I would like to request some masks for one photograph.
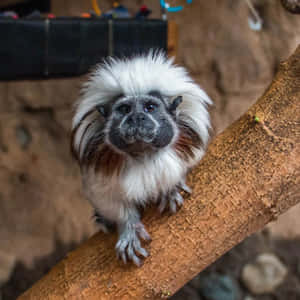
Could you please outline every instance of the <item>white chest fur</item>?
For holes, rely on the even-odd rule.
[[[86,172],[83,177],[83,184],[85,195],[96,209],[100,211],[108,217],[115,218],[115,214],[122,215],[123,213],[120,209],[121,205],[127,206],[133,204],[139,204],[143,205],[152,200],[155,200],[159,195],[167,192],[174,188],[184,176],[186,172],[186,165],[178,157],[172,149],[162,149],[157,155],[150,157],[145,157],[139,160],[133,159],[128,160],[125,166],[119,176],[115,175],[109,178],[105,177],[100,173],[96,174],[90,171]]]

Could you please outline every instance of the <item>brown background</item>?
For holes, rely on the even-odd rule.
[[[0,82],[0,252],[0,284],[7,280],[16,263],[21,262],[30,268],[35,266],[38,261],[52,254],[59,245],[73,245],[88,237],[96,230],[91,220],[91,209],[89,204],[81,197],[79,171],[69,152],[69,135],[72,106],[78,95],[81,82],[85,78],[68,78],[56,80]],[[236,119],[250,106],[269,84],[280,61],[290,55],[300,41],[300,18],[285,11],[280,5],[280,1],[270,0],[253,1],[264,22],[262,32],[253,32],[248,25],[249,10],[244,1],[231,0],[227,1],[195,1],[181,12],[170,16],[179,26],[179,44],[177,62],[187,67],[197,82],[201,84],[216,103],[211,112],[215,131],[219,132]],[[296,207],[272,226],[271,231],[275,236],[293,237],[300,234],[298,217],[300,209]],[[76,0],[53,0],[53,13],[57,15],[77,15],[90,9],[90,1]],[[146,3],[154,12],[152,17],[159,17],[159,1],[150,0]],[[143,1],[122,1],[134,13]],[[108,9],[112,1],[99,1],[104,11]],[[68,247],[59,247],[60,256]]]

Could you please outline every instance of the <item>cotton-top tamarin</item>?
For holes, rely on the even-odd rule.
[[[119,59],[109,58],[98,66],[84,85],[73,120],[72,148],[81,168],[84,193],[95,209],[95,216],[102,230],[107,232],[116,226],[119,236],[116,246],[117,255],[125,262],[131,260],[138,266],[148,254],[141,244],[141,239],[150,241],[150,237],[140,219],[140,209],[150,203],[157,203],[161,213],[167,206],[173,214],[184,202],[179,190],[190,191],[185,182],[185,177],[188,170],[202,158],[209,138],[210,120],[207,108],[211,101],[205,92],[193,81],[184,68],[176,65],[161,52],[150,52],[149,54],[137,56],[130,59]]]

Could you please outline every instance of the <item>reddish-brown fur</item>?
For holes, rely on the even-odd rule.
[[[83,165],[90,166],[94,165],[96,172],[100,172],[107,176],[112,176],[114,173],[119,174],[124,162],[124,157],[120,154],[116,152],[110,147],[107,145],[103,145],[102,142],[101,136],[98,136],[99,140],[95,139],[90,141],[90,142],[87,146],[86,152],[81,162],[80,161],[81,166]],[[77,131],[81,123],[79,123],[73,130],[71,136],[71,151],[75,158],[79,160],[78,154],[74,147],[74,139]],[[95,110],[91,110],[82,117],[81,121],[82,121]],[[85,134],[91,125],[92,121],[85,129],[82,135],[83,138]],[[81,141],[79,147],[80,150],[81,146],[82,140]]]
[[[191,158],[194,158],[193,148],[199,148],[203,145],[200,138],[196,132],[185,124],[179,124],[180,133],[177,141],[175,144],[175,150],[178,156],[187,161]]]
[[[123,155],[119,154],[107,145],[102,145],[99,140],[99,145],[95,144],[91,146],[89,153],[81,163],[89,165],[95,165],[95,171],[103,173],[103,175],[107,176],[111,176],[114,174],[119,174],[124,164],[125,159]],[[193,148],[200,148],[202,144],[201,140],[197,133],[185,123],[181,122],[178,125],[180,131],[178,139],[175,144],[175,150],[178,156],[187,161],[191,158],[194,158]],[[78,154],[74,149],[74,138],[77,130],[80,124],[72,131],[71,142],[71,148],[72,152],[76,159],[78,159]],[[89,111],[82,119],[83,120],[93,111]],[[89,124],[85,130],[84,134],[88,129],[91,124]]]
[[[125,160],[123,155],[118,153],[112,149],[112,148],[107,145],[104,145],[102,149],[98,151],[95,155],[95,171],[103,173],[103,175],[107,176],[111,176],[114,174],[118,175],[119,174],[121,170]]]
[[[75,135],[77,131],[80,126],[82,121],[89,115],[92,113],[93,113],[94,110],[91,110],[87,112],[82,118],[80,122],[72,131],[71,134],[71,145],[70,143],[71,152],[73,156],[76,160],[79,160],[78,153],[75,151],[74,146],[74,141]]]

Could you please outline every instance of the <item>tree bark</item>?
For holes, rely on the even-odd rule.
[[[197,167],[192,170],[188,182],[193,189],[193,193],[178,213],[172,216],[168,215],[161,216],[152,209],[145,215],[144,222],[152,237],[152,243],[146,247],[152,253],[142,267],[138,268],[132,265],[124,265],[116,260],[114,248],[116,241],[116,235],[97,234],[71,253],[30,289],[21,296],[19,300],[32,299],[152,299],[166,298],[174,293],[188,281],[223,254],[251,234],[261,229],[269,222],[275,220],[277,216],[300,201],[300,46],[286,62],[281,63],[279,70],[269,88],[247,112],[215,139],[209,147],[206,155]]]

